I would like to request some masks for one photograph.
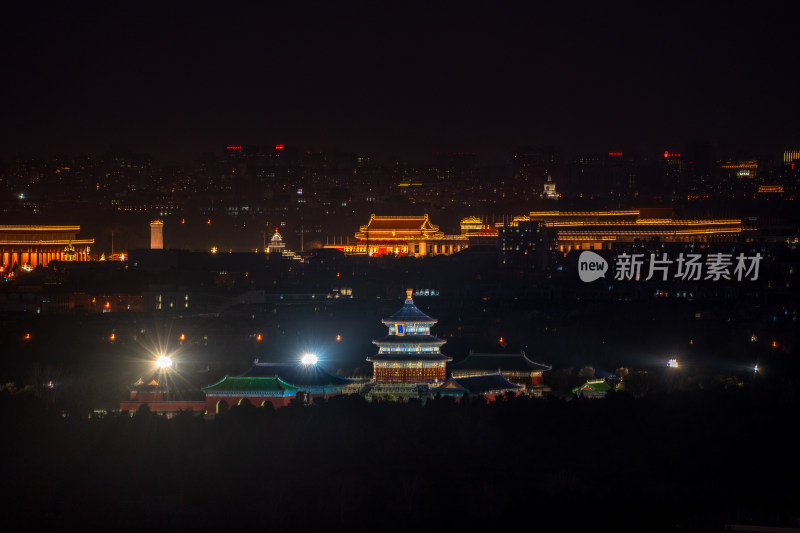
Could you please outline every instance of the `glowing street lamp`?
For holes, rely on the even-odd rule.
[[[672,368],[678,368],[679,366],[677,359],[671,358],[673,359],[669,359],[667,363],[667,367]]]
[[[753,372],[754,374],[758,372],[759,370],[758,366],[756,363],[753,368]]]
[[[157,358],[156,365],[159,369],[165,370],[173,366],[173,361],[171,357],[164,355],[162,355]]]
[[[309,365],[313,365],[317,364],[318,360],[318,358],[315,354],[309,353],[305,353],[307,354],[304,354],[301,360],[302,364],[307,366]]]

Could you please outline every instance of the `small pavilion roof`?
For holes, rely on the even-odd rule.
[[[575,394],[605,394],[611,390],[611,386],[606,381],[601,379],[602,380],[587,380],[585,384],[584,384],[571,390]]]
[[[513,371],[531,371],[531,372],[552,370],[551,366],[534,362],[528,359],[524,351],[523,352],[508,354],[476,353],[472,352],[463,360],[453,364],[451,368],[452,371],[463,371],[480,370],[492,372],[500,370],[508,372]]]

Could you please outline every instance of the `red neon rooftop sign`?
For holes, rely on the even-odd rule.
[[[243,146],[239,145],[229,145],[225,148],[227,148],[227,150],[241,150]]]
[[[275,146],[275,150],[283,150],[284,148],[284,144],[276,144]]]

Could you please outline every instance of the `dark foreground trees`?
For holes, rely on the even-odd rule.
[[[798,468],[790,435],[797,412],[797,395],[775,394],[767,390],[749,389],[675,394],[636,399],[624,393],[613,393],[605,400],[540,400],[506,399],[495,404],[475,401],[460,405],[446,399],[410,404],[368,404],[359,398],[338,398],[308,407],[294,406],[276,411],[235,407],[225,416],[209,421],[186,413],[169,420],[144,410],[132,417],[116,416],[93,420],[63,418],[20,396],[3,399],[3,517],[14,528],[43,524],[61,529],[110,527],[119,530],[225,529],[254,526],[297,530],[428,529],[447,526],[493,530],[522,523],[530,530],[560,531],[606,524],[613,530],[653,530],[714,531],[731,522],[785,525],[799,513]]]

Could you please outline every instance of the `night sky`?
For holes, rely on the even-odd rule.
[[[709,140],[732,149],[778,152],[799,145],[797,96],[798,8],[752,2],[687,7],[676,3],[561,3],[556,7],[454,3],[435,7],[414,3],[343,5],[299,3],[284,8],[218,2],[208,6],[139,5],[80,7],[73,3],[7,7],[0,24],[3,99],[0,156],[7,159],[21,153],[102,152],[113,142],[164,158],[190,162],[204,150],[219,150],[227,144],[291,144],[425,160],[439,151],[470,150],[485,154],[506,152],[520,145],[554,145],[566,150],[678,150],[686,141]]]

